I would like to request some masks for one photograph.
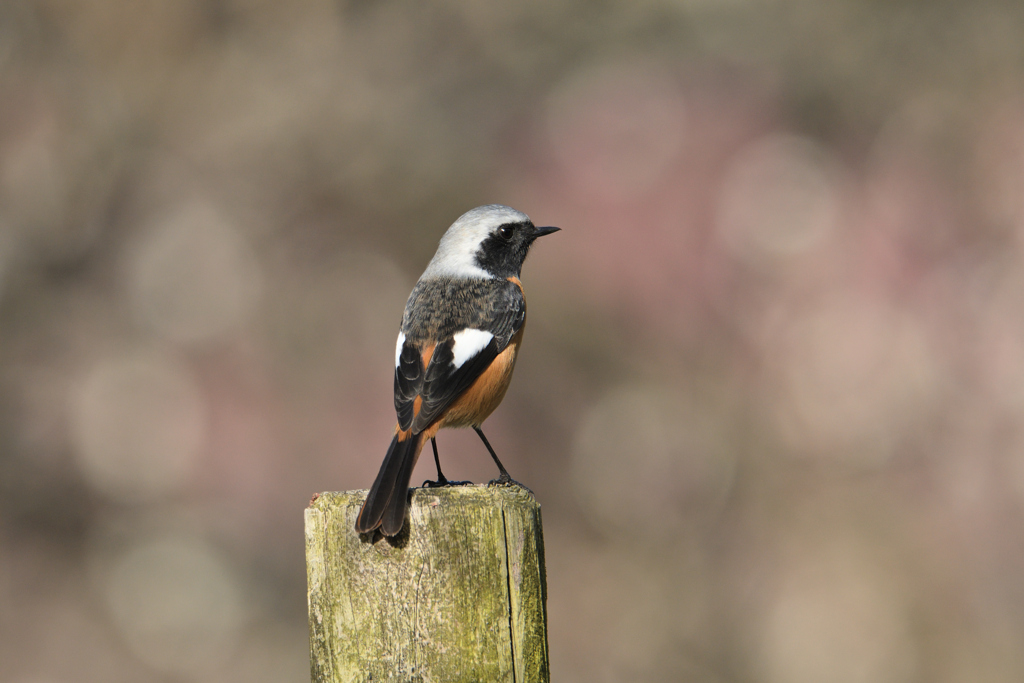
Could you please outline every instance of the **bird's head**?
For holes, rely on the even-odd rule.
[[[424,277],[485,278],[499,278],[518,277],[530,247],[537,238],[558,231],[557,227],[536,227],[526,214],[503,205],[486,205],[470,210],[455,221],[442,237],[437,251],[424,273]]]

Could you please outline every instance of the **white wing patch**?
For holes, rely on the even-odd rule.
[[[398,368],[400,364],[400,359],[401,353],[404,343],[406,339],[404,333],[400,332],[398,336],[396,347],[395,362],[395,367]]]
[[[492,333],[482,330],[467,328],[453,335],[454,344],[452,349],[453,357],[452,364],[456,369],[460,367],[468,360],[484,349],[494,337]]]

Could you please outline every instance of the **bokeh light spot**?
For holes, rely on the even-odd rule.
[[[104,597],[111,617],[121,636],[139,658],[159,671],[177,675],[194,674],[217,664],[231,655],[244,615],[238,582],[215,548],[196,538],[172,535],[150,538],[130,548],[111,563],[105,584]]]
[[[754,263],[775,257],[797,254],[808,249],[836,228],[840,214],[840,194],[838,165],[824,150],[810,140],[794,135],[776,134],[757,141],[743,150],[731,165],[721,186],[717,212],[717,228],[726,245],[742,259]]]
[[[261,290],[261,273],[254,253],[239,231],[216,210],[206,203],[195,202],[178,207],[156,218],[129,253],[128,284],[133,310],[138,320],[170,340],[181,342],[198,342],[211,339],[230,331],[244,322],[253,311]]]
[[[758,664],[762,675],[757,678],[770,683],[901,683],[915,679],[916,659],[906,614],[897,591],[885,573],[849,549],[840,548],[800,559],[784,578],[782,586],[770,607],[763,628]]]
[[[204,444],[206,436],[207,410],[205,402],[188,369],[168,356],[154,352],[137,354],[127,358],[102,361],[96,364],[72,394],[72,432],[77,464],[86,480],[95,490],[118,501],[137,502],[150,497],[173,493],[185,482]]]
[[[731,484],[734,462],[715,416],[686,397],[669,389],[637,386],[611,390],[592,407],[579,426],[573,448],[572,474],[575,493],[590,514],[615,526],[655,534],[677,527],[686,520],[713,513]]]
[[[552,153],[563,173],[577,191],[598,201],[627,201],[648,190],[663,176],[684,148],[686,127],[686,108],[680,87],[670,74],[655,65],[639,62],[630,64],[611,64],[582,71],[555,91],[547,106],[546,129]]]
[[[915,427],[937,399],[942,377],[938,362],[925,329],[910,313],[861,293],[847,292],[834,294],[783,324],[778,346],[769,352],[771,377],[764,407],[772,414],[792,453],[802,455],[816,454],[867,466],[881,465],[893,454],[898,436]]]

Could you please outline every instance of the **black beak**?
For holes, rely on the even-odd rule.
[[[557,227],[550,226],[548,227],[535,227],[533,237],[536,238],[550,234],[551,234],[560,230],[561,229]]]

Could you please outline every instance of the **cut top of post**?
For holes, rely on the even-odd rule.
[[[305,515],[312,681],[548,681],[545,568],[540,506],[529,493],[519,488],[467,486],[413,490],[408,522],[396,538],[354,532],[354,523],[367,491],[322,494],[312,502]]]

